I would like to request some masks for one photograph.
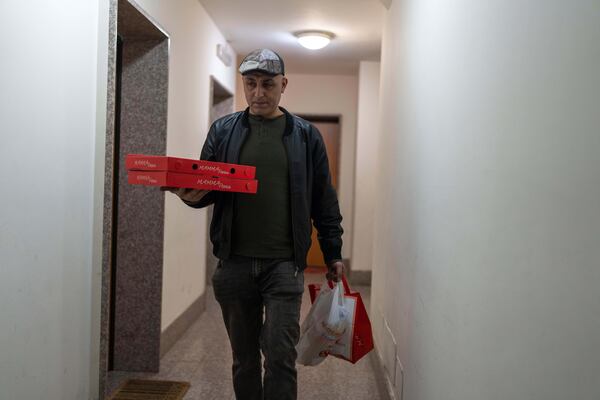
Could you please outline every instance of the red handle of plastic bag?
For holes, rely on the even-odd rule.
[[[349,284],[345,275],[342,275],[342,283],[344,287],[344,293],[345,295],[349,295],[351,294],[351,290]],[[328,284],[331,289],[333,289],[336,283],[337,282],[331,281],[333,280],[328,280]]]

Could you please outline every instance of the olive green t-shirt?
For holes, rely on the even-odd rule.
[[[270,120],[257,116],[249,115],[250,131],[240,152],[239,163],[243,165],[251,165],[256,167],[256,178],[258,182],[258,189],[256,194],[245,194],[237,193],[234,205],[234,214],[232,230],[232,253],[237,255],[261,258],[294,258],[291,218],[289,172],[288,161],[282,138],[285,130],[286,119],[284,115]]]

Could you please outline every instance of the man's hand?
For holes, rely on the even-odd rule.
[[[175,194],[183,200],[188,202],[195,203],[201,200],[205,195],[209,193],[209,190],[188,189],[184,188],[166,187],[160,187],[160,191],[169,191]]]
[[[326,279],[336,282],[340,281],[345,273],[345,267],[342,261],[340,260],[333,260],[327,264],[328,271],[326,275]]]

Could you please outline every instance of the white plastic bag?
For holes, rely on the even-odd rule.
[[[349,313],[345,306],[344,291],[341,282],[338,282],[332,290],[327,284],[323,285],[308,314],[301,327],[301,334],[299,342],[296,348],[298,355],[297,361],[299,364],[312,366],[317,365],[323,361],[335,344],[344,334],[349,326]]]

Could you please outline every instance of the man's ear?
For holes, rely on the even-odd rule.
[[[285,93],[284,92],[287,86],[288,80],[285,76],[283,77],[282,78],[282,86],[281,93]]]

